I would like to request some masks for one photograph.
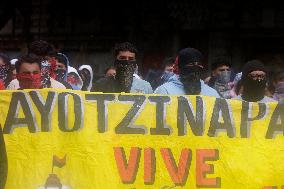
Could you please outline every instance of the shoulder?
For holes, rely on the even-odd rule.
[[[156,89],[154,92],[156,94],[170,94],[169,89],[173,89],[175,86],[170,82],[166,82],[168,83],[165,83],[158,87]]]
[[[51,88],[64,89],[66,89],[66,87],[61,83],[57,81],[52,78],[50,78],[51,86]]]
[[[266,96],[260,101],[265,103],[268,102],[278,102],[276,100],[267,96]]]
[[[201,82],[201,86],[202,84],[201,91],[201,95],[211,96],[219,98],[220,96],[216,90],[211,87],[207,85],[202,81]]]
[[[134,77],[133,76],[133,81],[132,86],[133,92],[141,92],[146,94],[153,93],[152,87],[151,87],[150,83],[142,79],[141,79]]]
[[[13,79],[6,88],[8,90],[16,90],[20,88],[19,85],[19,81],[17,79]]]

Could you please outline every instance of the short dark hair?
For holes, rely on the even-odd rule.
[[[137,54],[138,52],[137,48],[131,43],[129,42],[122,42],[124,43],[119,43],[115,45],[114,49],[114,53],[115,57],[119,54],[120,51],[129,51],[133,53]]]
[[[42,40],[37,40],[39,41],[35,41],[30,44],[28,49],[28,53],[30,54],[34,54],[41,57],[50,56],[55,56],[56,52],[54,48],[51,44],[47,42]]]
[[[225,66],[231,67],[231,61],[228,57],[222,56],[220,57],[215,57],[212,62],[212,68],[211,66],[212,70],[214,70],[218,68],[218,67]]]
[[[163,60],[162,65],[162,69],[164,69],[168,66],[173,66],[175,63],[175,58],[171,57],[167,57]]]
[[[58,53],[54,56],[57,61],[64,64],[66,67],[69,65],[69,61],[66,55],[65,55],[61,53]]]
[[[10,59],[8,55],[4,53],[0,53],[0,59],[1,59],[6,63],[4,64],[9,64],[10,66]]]
[[[16,72],[19,73],[20,69],[22,64],[25,63],[34,64],[34,63],[38,64],[41,69],[41,58],[33,54],[26,54],[28,55],[24,55],[19,58],[15,65]]]
[[[106,68],[104,74],[106,74],[109,70],[114,69],[115,70],[117,69],[113,66],[109,66],[111,67]]]

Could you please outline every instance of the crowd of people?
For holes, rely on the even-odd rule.
[[[184,48],[177,53],[177,57],[168,57],[163,62],[161,70],[150,70],[144,79],[138,73],[139,68],[136,59],[138,51],[134,45],[128,42],[120,43],[115,46],[114,51],[114,61],[113,65],[105,70],[104,77],[94,81],[94,74],[91,65],[82,65],[77,69],[71,66],[68,57],[64,54],[56,51],[51,44],[45,41],[40,40],[32,42],[29,46],[27,54],[24,54],[11,60],[6,54],[0,52],[0,90],[7,90],[36,89],[47,88],[68,89],[88,91],[108,93],[133,93],[179,95],[202,95],[211,96],[219,98],[244,100],[251,102],[284,102],[284,70],[277,70],[274,74],[269,76],[267,69],[261,61],[257,60],[250,60],[243,66],[242,71],[238,73],[233,72],[231,62],[222,56],[213,60],[212,69],[211,74],[206,70],[202,53],[198,50],[194,48]]]

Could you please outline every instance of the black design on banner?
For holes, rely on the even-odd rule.
[[[107,101],[112,101],[115,99],[115,95],[113,94],[86,94],[85,98],[87,99],[85,100],[92,102],[92,101],[96,101],[97,103],[98,124],[98,131],[99,133],[103,133],[107,131],[108,125],[108,117],[107,104],[106,106]]]
[[[169,103],[171,101],[170,97],[166,96],[149,96],[148,98],[150,102],[152,102],[156,104],[156,128],[152,128],[150,129],[150,133],[153,135],[170,135],[171,133],[171,128],[166,123],[166,109],[165,105]]]
[[[12,98],[10,104],[8,113],[4,127],[3,132],[5,134],[11,134],[13,130],[17,127],[23,127],[28,126],[29,131],[30,133],[34,133],[38,131],[37,122],[36,124],[35,118],[34,111],[30,101],[30,99],[25,92],[16,92],[12,93]],[[23,118],[18,118],[19,110],[21,106],[22,109],[25,117]]]
[[[213,112],[210,123],[210,127],[208,132],[208,136],[213,137],[217,136],[218,132],[225,131],[227,132],[227,136],[231,138],[234,137],[235,137],[235,128],[233,124],[234,123],[232,119],[231,110],[229,107],[229,105],[226,100],[227,99],[223,99],[217,98],[214,106]],[[222,117],[223,118],[223,122],[220,122],[220,118]]]
[[[119,95],[118,98],[118,100],[123,102],[130,103],[134,102],[132,106],[120,123],[119,123],[115,129],[115,132],[118,134],[146,134],[146,129],[142,124],[141,126],[135,125],[133,124],[142,110],[144,109],[146,97],[142,95]]]
[[[75,93],[63,92],[58,95],[58,115],[59,129],[64,132],[72,132],[77,131],[83,127],[84,116],[84,112],[83,103],[81,96]],[[68,126],[68,100],[69,98],[68,97],[69,95],[73,97],[74,105],[74,112],[75,116],[74,121],[75,119],[73,128],[70,129]]]
[[[177,122],[178,134],[179,136],[183,136],[187,134],[186,120],[188,121],[192,131],[195,136],[202,136],[204,132],[205,111],[205,108],[204,103],[202,97],[196,96],[196,110],[195,114],[192,105],[190,104],[189,103],[187,98],[183,96],[179,96],[181,97],[178,97],[178,105]]]

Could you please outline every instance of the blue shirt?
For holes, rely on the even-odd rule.
[[[156,94],[160,94],[179,95],[185,95],[185,92],[184,87],[182,83],[177,75],[175,75],[171,77],[168,82],[160,86],[156,89],[154,93]],[[200,95],[210,96],[219,98],[220,97],[217,91],[214,89],[205,84],[204,81],[200,80],[201,84],[201,90]]]
[[[136,77],[133,77],[133,80],[132,85],[130,91],[130,93],[136,93],[151,94],[153,93],[152,87],[151,87],[150,83],[144,80],[140,79]]]

